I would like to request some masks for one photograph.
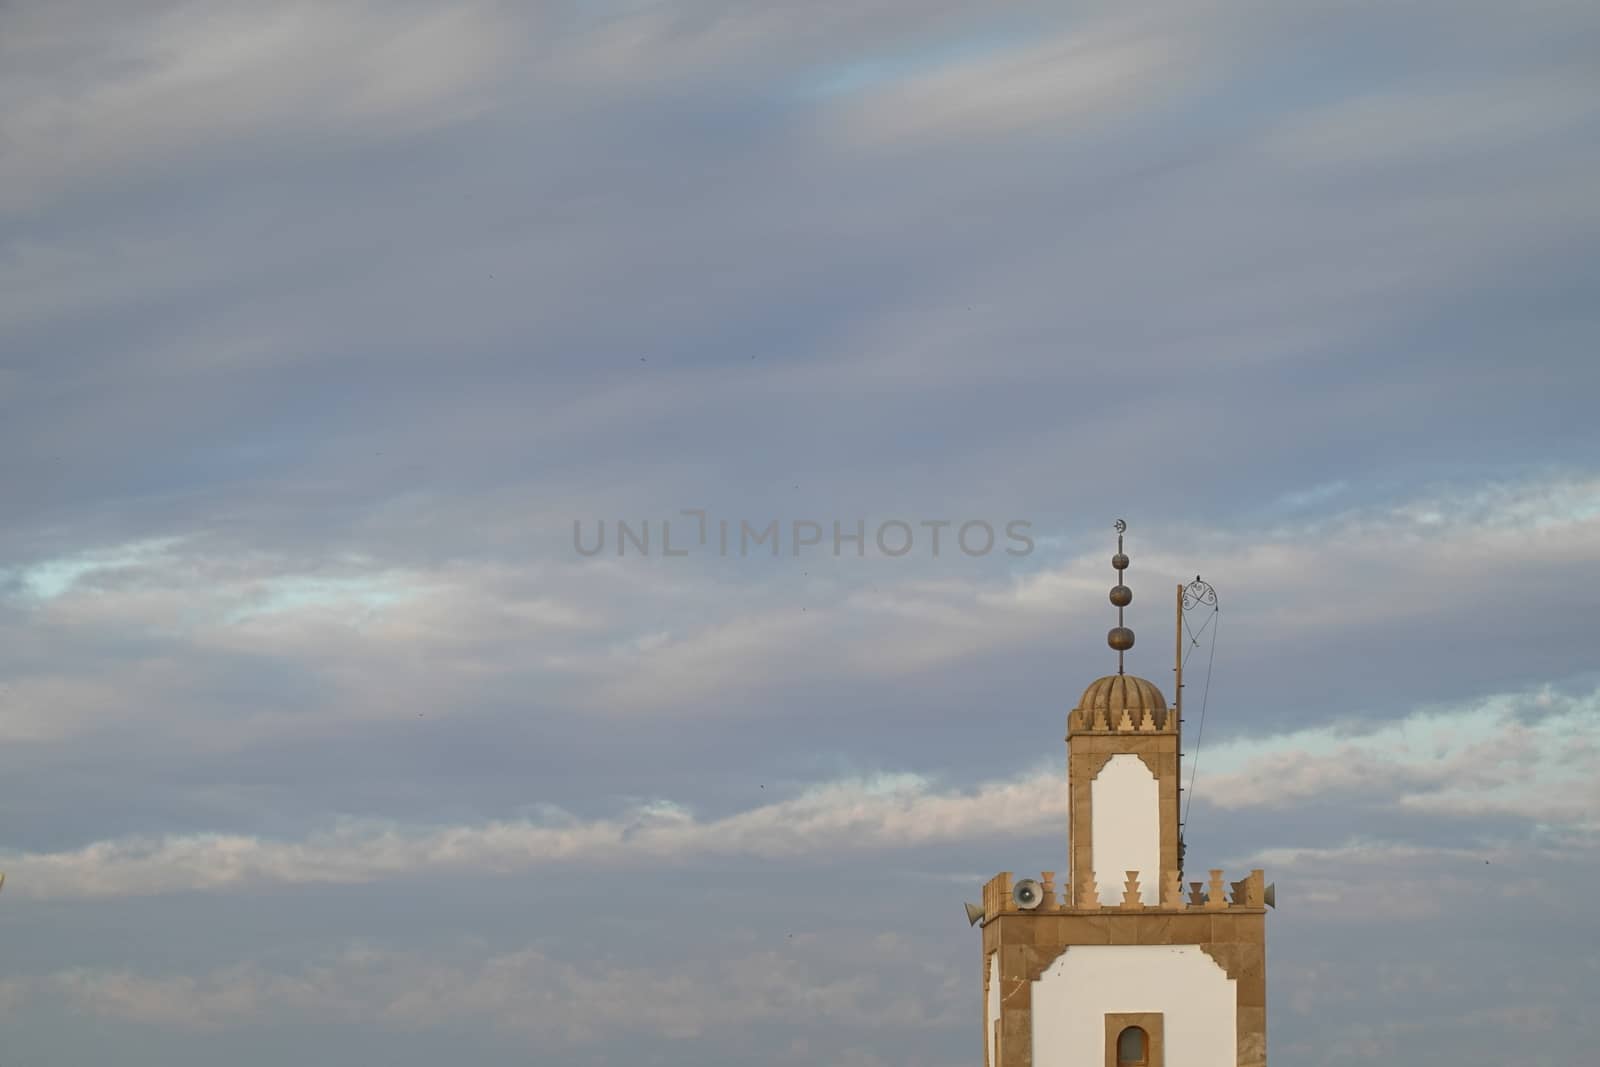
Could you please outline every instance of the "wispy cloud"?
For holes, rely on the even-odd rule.
[[[618,817],[583,820],[553,809],[543,818],[436,827],[354,820],[300,840],[273,840],[251,835],[205,834],[102,841],[72,851],[10,855],[13,894],[41,899],[84,898],[303,884],[353,884],[437,873],[518,871],[563,864],[622,866],[662,862],[685,863],[716,856],[789,861],[1001,838],[1025,839],[1064,828],[1065,778],[1050,768],[969,789],[942,787],[927,777],[905,774],[827,782],[762,806],[720,817],[700,818],[683,805],[663,800],[647,802]],[[1593,835],[1600,796],[1595,792],[1600,691],[1569,698],[1544,691],[1499,696],[1457,707],[1420,709],[1393,725],[1356,736],[1334,728],[1231,741],[1206,754],[1209,772],[1198,795],[1222,811],[1338,802],[1351,794],[1369,808],[1455,819],[1497,815],[1571,835]],[[1294,863],[1319,850],[1269,848],[1260,855]]]
[[[1589,831],[1600,829],[1600,690],[1576,696],[1546,690],[1498,695],[1468,705],[1420,709],[1389,724],[1332,725],[1259,739],[1239,738],[1206,755],[1205,800],[1222,810],[1268,807],[1319,797],[1331,803],[1345,798],[1462,819],[1507,815]]]
[[[352,137],[401,132],[471,114],[487,102],[478,93],[493,81],[508,45],[492,4],[455,5],[447,11],[364,4],[336,6],[286,2],[265,7],[242,4],[212,5],[201,18],[185,5],[166,4],[135,22],[137,33],[107,33],[106,8],[29,5],[6,16],[22,27],[0,51],[6,95],[19,103],[0,118],[0,137],[11,144],[19,168],[10,172],[0,211],[36,208],[65,184],[81,182],[99,172],[160,174],[203,153],[224,153],[246,130],[252,141],[313,122]],[[69,85],[58,77],[64,65],[76,73]]]
[[[808,934],[787,939],[782,950],[766,949],[718,959],[688,961],[669,968],[587,961],[571,963],[534,947],[494,953],[474,944],[454,945],[444,959],[354,942],[290,972],[247,962],[199,975],[170,975],[84,968],[0,981],[0,1001],[9,1015],[31,1004],[61,1003],[95,1018],[211,1031],[287,1018],[301,1023],[364,1024],[406,1032],[456,1023],[487,1024],[519,1040],[579,1044],[622,1030],[681,1040],[761,1023],[820,1024],[872,1030],[942,1024],[954,1001],[955,974],[934,973],[935,982],[908,987],[896,970],[910,963],[933,969],[891,933],[858,941]]]
[[[1042,42],[956,55],[944,64],[924,64],[922,70],[904,69],[898,77],[858,78],[854,86],[865,91],[843,97],[842,129],[861,147],[895,148],[929,138],[971,138],[1046,122],[1058,130],[1121,118],[1165,92],[1176,92],[1183,67],[1196,57],[1178,54],[1176,42],[1149,26],[1110,21]]]
[[[298,733],[313,725],[298,709],[263,709],[244,733],[241,719],[218,721],[174,690],[182,660],[227,675],[239,657],[276,663],[311,683],[319,730],[375,719],[468,713],[510,676],[539,678],[543,692],[571,707],[614,716],[647,712],[696,718],[736,716],[741,702],[814,677],[886,682],[1006,652],[1043,648],[1055,631],[1091,633],[1106,578],[1102,553],[1055,550],[1026,572],[946,573],[931,559],[902,574],[882,560],[877,581],[853,586],[855,571],[820,548],[815,583],[802,588],[784,562],[750,583],[747,567],[657,560],[432,563],[348,552],[323,559],[262,550],[244,541],[186,534],[13,565],[6,577],[19,649],[31,633],[38,652],[20,661],[0,696],[10,737],[63,737],[123,722],[128,702],[142,700],[146,729],[169,721],[225,744],[246,745],[278,726]],[[1534,482],[1467,486],[1384,505],[1283,521],[1242,541],[1228,527],[1191,527],[1139,551],[1140,572],[1148,577],[1228,574],[1229,637],[1250,655],[1409,624],[1420,611],[1443,612],[1430,637],[1438,643],[1479,632],[1483,602],[1503,602],[1507,618],[1538,615],[1525,590],[1559,584],[1571,569],[1600,563],[1600,483],[1581,477],[1554,477]],[[143,655],[96,656],[110,634],[132,632],[150,641]],[[51,663],[75,647],[89,651],[73,672]],[[1388,714],[1387,708],[1354,707],[1347,714]]]
[[[214,834],[100,842],[66,853],[16,855],[6,859],[11,875],[8,892],[38,898],[115,896],[270,885],[361,883],[430,872],[519,870],[559,863],[610,864],[664,860],[676,863],[717,855],[789,860],[853,850],[896,848],[971,839],[1001,819],[1014,834],[1036,831],[1058,821],[1065,804],[1039,801],[1050,794],[1051,775],[1041,774],[1017,781],[996,783],[970,791],[941,791],[915,775],[828,783],[779,802],[724,817],[702,820],[675,804],[652,801],[621,817],[586,821],[554,813],[544,822],[514,821],[445,827],[421,827],[352,822],[300,841],[273,841],[251,836]]]

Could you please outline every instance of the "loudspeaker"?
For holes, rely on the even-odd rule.
[[[1271,883],[1266,886],[1263,893],[1263,900],[1266,905],[1275,909],[1275,883]]]
[[[985,909],[980,905],[965,903],[965,909],[970,925],[975,926],[985,918]]]
[[[1032,879],[1023,879],[1015,884],[1012,895],[1014,903],[1022,910],[1032,910],[1038,908],[1042,902],[1043,898],[1042,888],[1038,882]]]

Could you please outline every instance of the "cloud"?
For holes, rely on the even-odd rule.
[[[1284,494],[1275,502],[1276,506],[1286,510],[1295,511],[1326,502],[1348,491],[1350,485],[1342,480],[1318,485]]]
[[[168,531],[164,536],[15,563],[0,579],[0,632],[10,633],[11,671],[0,696],[2,730],[14,740],[54,741],[126,728],[131,707],[145,732],[177,731],[210,748],[241,750],[273,738],[337,737],[357,724],[482,715],[508,692],[534,684],[554,715],[737,721],[777,691],[822,677],[863,685],[895,684],[928,671],[949,672],[999,656],[1036,652],[1060,638],[1095,638],[1106,577],[1102,551],[1040,548],[1024,569],[984,568],[945,561],[836,560],[820,545],[816,560],[775,560],[764,575],[726,560],[579,559],[563,537],[567,560],[513,551],[504,560],[433,560],[402,553],[335,551],[321,557],[271,548],[236,534]],[[1528,482],[1463,486],[1381,504],[1275,522],[1244,540],[1226,526],[1189,526],[1138,548],[1140,604],[1170,576],[1225,575],[1227,669],[1265,678],[1329,640],[1369,642],[1380,657],[1391,633],[1406,632],[1418,656],[1534,619],[1564,597],[1566,572],[1594,563],[1600,528],[1600,482],[1558,475]],[[1355,760],[1306,766],[1305,773],[1356,782],[1385,742],[1375,741]],[[1401,708],[1358,703],[1327,709],[1348,717],[1394,716]],[[1250,714],[1278,714],[1249,689],[1224,697]],[[239,692],[244,702],[219,715],[212,694]],[[255,681],[259,671],[294,680],[291,693]],[[1500,603],[1498,620],[1483,615],[1484,603]],[[1426,699],[1425,692],[1400,690],[1400,700]],[[1153,672],[1142,651],[1133,669]],[[1524,683],[1515,676],[1476,684]]]
[[[788,938],[783,947],[709,959],[679,961],[668,967],[564,960],[534,947],[489,952],[482,944],[454,944],[431,956],[353,942],[289,971],[243,962],[195,976],[84,968],[0,981],[0,1001],[10,1013],[30,1004],[61,1002],[92,1018],[195,1030],[223,1030],[268,1021],[372,1026],[412,1033],[459,1022],[487,1026],[534,1046],[583,1044],[620,1033],[640,1033],[679,1042],[765,1023],[818,1024],[871,1032],[942,1024],[954,1000],[955,975],[933,967],[888,933],[860,940],[814,935]],[[938,979],[929,997],[926,978],[909,987],[901,973],[908,963]]]
[[[963,139],[1044,123],[1059,131],[1083,124],[1109,121],[1178,88],[1177,70],[1184,65],[1172,38],[1156,35],[1149,26],[1109,19],[1099,24],[1040,42],[990,50],[921,72],[884,80],[884,84],[842,98],[840,120],[856,146],[880,150],[897,148],[929,137]]]
[[[555,811],[543,822],[509,821],[446,827],[411,827],[353,821],[300,841],[273,841],[245,835],[206,834],[99,842],[71,852],[7,856],[11,894],[41,899],[114,896],[296,884],[349,884],[448,871],[507,872],[561,863],[606,864],[671,861],[677,864],[712,855],[794,860],[846,850],[896,848],[972,839],[1001,819],[1017,834],[1059,823],[1066,801],[1039,803],[1050,792],[1051,776],[1042,773],[1020,781],[993,783],[971,792],[934,790],[924,779],[909,775],[828,783],[781,801],[720,818],[701,820],[674,804],[651,801],[620,817],[583,821]]]
[[[1066,807],[1064,777],[1052,768],[967,789],[942,787],[922,776],[906,774],[825,782],[768,804],[718,817],[700,818],[683,805],[657,799],[616,817],[583,820],[552,808],[543,818],[436,827],[354,820],[297,841],[214,833],[103,841],[64,852],[8,855],[13,894],[38,899],[88,898],[313,884],[354,884],[448,872],[502,873],[572,864],[630,867],[646,863],[689,863],[712,857],[791,861],[1002,838],[1029,839],[1063,827]],[[1578,842],[1594,834],[1598,691],[1566,698],[1546,691],[1501,695],[1459,707],[1422,709],[1392,725],[1351,737],[1338,727],[1237,740],[1206,753],[1209,771],[1198,792],[1205,804],[1224,811],[1334,803],[1351,794],[1364,806],[1449,819],[1509,817]],[[1314,859],[1324,868],[1371,852],[1368,844],[1331,851],[1316,847],[1267,847],[1251,861],[1291,866]],[[1408,847],[1413,855],[1478,857],[1482,851],[1389,844],[1386,862]]]
[[[1206,755],[1205,802],[1222,810],[1270,807],[1317,798],[1324,802],[1351,800],[1460,819],[1507,815],[1593,833],[1600,828],[1600,690],[1573,696],[1543,688],[1529,692],[1497,695],[1464,706],[1421,708],[1391,723],[1334,724],[1260,739],[1239,738]]]
[[[196,154],[225,152],[247,135],[252,142],[312,123],[347,136],[393,135],[470,115],[485,104],[481,94],[507,56],[506,39],[492,4],[466,4],[441,11],[362,3],[335,6],[295,2],[262,6],[245,4],[210,5],[203,11],[169,2],[132,23],[108,20],[91,8],[36,4],[7,15],[23,28],[0,54],[6,96],[21,102],[0,118],[0,138],[9,143],[20,166],[10,173],[0,211],[36,210],[66,184],[80,183],[93,174],[162,173],[179,160],[192,163]]]
[[[0,583],[19,588],[21,592],[37,601],[49,601],[61,596],[80,584],[112,573],[136,571],[154,562],[171,560],[170,550],[182,543],[183,538],[164,538],[118,546],[108,551],[43,561],[17,571],[0,571]]]
[[[1265,143],[1265,149],[1327,178],[1339,168],[1391,166],[1402,161],[1436,163],[1442,158],[1477,158],[1497,162],[1499,153],[1527,148],[1529,142],[1570,132],[1593,116],[1593,108],[1575,88],[1587,80],[1587,71],[1557,68],[1536,74],[1495,79],[1473,78],[1469,84],[1451,88],[1432,86],[1354,96],[1297,117],[1295,124],[1273,134]]]
[[[1600,481],[1559,477],[1527,483],[1460,488],[1386,506],[1351,507],[1332,516],[1282,523],[1242,541],[1232,529],[1191,527],[1139,552],[1139,574],[1164,576],[1198,572],[1236,576],[1228,594],[1231,639],[1246,647],[1274,647],[1385,626],[1401,626],[1421,613],[1449,616],[1527,589],[1532,571],[1551,579],[1564,569],[1596,562],[1593,546],[1600,541]],[[818,670],[894,676],[977,658],[1009,645],[1030,646],[1044,639],[1042,626],[1076,623],[1099,596],[1106,581],[1103,555],[1098,551],[1054,558],[1022,574],[936,580],[918,577],[855,593],[845,603],[815,603],[804,614],[795,609],[788,587],[776,587],[777,603],[744,610],[739,619],[701,627],[637,651],[618,679],[600,689],[598,704],[611,708],[650,706],[737,692],[748,686],[804,677]],[[1538,556],[1526,555],[1530,527],[1538,530]],[[1166,546],[1183,543],[1181,556]],[[1490,591],[1504,582],[1505,596]]]
[[[1272,871],[1291,885],[1311,921],[1349,923],[1435,918],[1469,907],[1539,907],[1559,904],[1573,859],[1582,855],[1566,848],[1543,847],[1528,842],[1504,840],[1470,848],[1457,848],[1379,840],[1355,839],[1331,848],[1268,848],[1245,861]]]

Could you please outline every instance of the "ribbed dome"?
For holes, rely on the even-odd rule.
[[[1153,683],[1138,677],[1127,675],[1110,675],[1096,680],[1086,688],[1077,707],[1081,709],[1105,709],[1112,721],[1126,708],[1136,722],[1144,710],[1149,710],[1159,721],[1167,709],[1167,705],[1160,691]]]

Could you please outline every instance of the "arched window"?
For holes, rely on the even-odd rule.
[[[1149,1041],[1146,1032],[1139,1026],[1129,1026],[1121,1031],[1117,1041],[1117,1067],[1146,1067],[1149,1061]]]

